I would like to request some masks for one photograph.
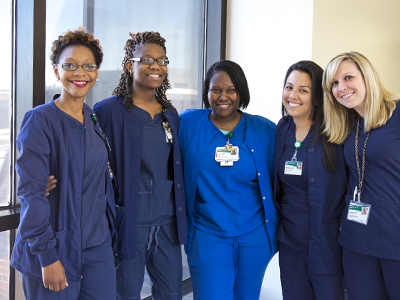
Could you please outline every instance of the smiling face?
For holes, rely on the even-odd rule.
[[[363,75],[355,63],[351,59],[347,59],[342,61],[339,65],[337,70],[331,82],[332,86],[332,93],[338,102],[342,105],[350,109],[355,109],[363,118],[364,114],[366,93],[366,87]]]
[[[159,66],[156,61],[150,65],[146,65],[139,61],[127,61],[126,66],[132,74],[133,78],[133,90],[137,91],[140,89],[152,89],[154,90],[160,87],[165,78],[167,74],[168,70],[167,66]],[[166,58],[166,54],[164,50],[160,45],[152,43],[148,43],[146,44],[141,44],[136,46],[135,53],[135,57],[150,57],[156,59],[162,58]]]
[[[289,115],[292,116],[295,121],[299,120],[299,121],[303,120],[308,121],[310,117],[310,115],[312,108],[312,81],[310,76],[306,73],[295,70],[291,72],[287,79],[283,90],[282,97],[282,101],[285,108]]]
[[[54,65],[53,68],[56,78],[60,80],[62,86],[61,95],[62,98],[84,99],[86,95],[95,84],[98,74],[98,70],[89,72],[83,70],[81,65],[86,64],[96,64],[94,56],[90,49],[81,45],[72,45],[74,46],[69,46],[63,50],[59,58],[58,65]],[[73,63],[79,65],[76,71],[67,71],[63,69],[61,65],[64,63]]]
[[[237,116],[237,111],[240,105],[240,100],[235,87],[230,77],[225,71],[221,71],[214,74],[210,81],[208,96],[208,100],[212,111],[212,117],[215,119],[235,119]]]

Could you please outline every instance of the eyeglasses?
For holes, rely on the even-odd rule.
[[[77,70],[79,66],[81,66],[83,70],[89,72],[97,70],[98,68],[96,64],[86,64],[80,65],[73,63],[65,63],[61,64],[58,64],[58,66],[61,66],[64,70],[69,71],[73,71]]]
[[[131,58],[128,60],[134,61],[138,61],[142,62],[142,63],[147,65],[151,65],[156,61],[159,66],[165,66],[169,64],[169,60],[166,58],[155,59],[150,57],[142,57],[140,58]]]

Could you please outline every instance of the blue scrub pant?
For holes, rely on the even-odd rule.
[[[213,235],[194,228],[191,253],[188,259],[193,289],[193,295],[195,300],[206,300],[259,299],[262,284],[265,271],[269,262],[273,256],[268,234],[264,223],[254,230],[245,234],[234,237],[222,237]]]
[[[341,300],[345,299],[345,291],[343,277],[343,273],[335,274],[316,274],[309,269],[309,256],[290,247],[285,244],[280,242],[279,245],[279,261],[281,280],[283,299],[286,300],[311,300],[315,299],[320,300]]]
[[[26,300],[87,300],[106,300],[115,299],[115,286],[116,282],[113,253],[111,242],[111,235],[109,235],[105,241],[100,245],[82,250],[82,276],[80,281],[70,281],[67,277],[68,285],[64,290],[57,292],[44,288],[43,282],[29,277],[21,273],[20,274],[24,295]]]
[[[349,300],[389,300],[400,299],[400,261],[397,260],[387,259],[371,256],[355,252],[343,247],[343,264],[346,283],[349,294]]]
[[[117,300],[141,300],[140,294],[142,287],[144,278],[145,268],[146,267],[152,283],[152,298],[156,300],[182,300],[182,263],[181,246],[178,239],[176,227],[176,221],[158,226],[152,226],[136,227],[136,250],[134,259],[120,259],[117,263],[116,267],[117,285]]]

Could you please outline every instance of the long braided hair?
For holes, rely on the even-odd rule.
[[[121,75],[118,86],[113,90],[112,95],[119,96],[123,97],[124,101],[123,102],[124,106],[131,111],[134,106],[134,100],[132,96],[133,77],[130,76],[130,73],[125,64],[130,60],[128,59],[135,57],[136,46],[141,44],[145,44],[152,43],[160,45],[166,53],[165,40],[158,32],[149,32],[145,31],[147,32],[135,33],[130,32],[131,39],[128,39],[124,47],[125,52],[125,56],[122,62],[123,72]],[[170,101],[166,98],[166,91],[171,88],[168,78],[168,73],[165,78],[160,87],[157,88],[155,93],[156,97],[160,104],[169,109],[174,108]]]

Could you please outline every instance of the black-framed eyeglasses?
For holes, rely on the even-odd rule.
[[[80,65],[73,63],[65,63],[61,64],[58,64],[58,66],[61,66],[64,70],[69,71],[73,71],[77,70],[79,66],[81,66],[83,70],[89,72],[97,70],[98,68],[96,64],[86,64]]]
[[[159,66],[165,66],[169,64],[169,60],[166,58],[155,59],[150,57],[142,57],[140,58],[131,58],[128,60],[134,61],[138,61],[142,62],[142,63],[147,65],[151,65],[156,61]]]

